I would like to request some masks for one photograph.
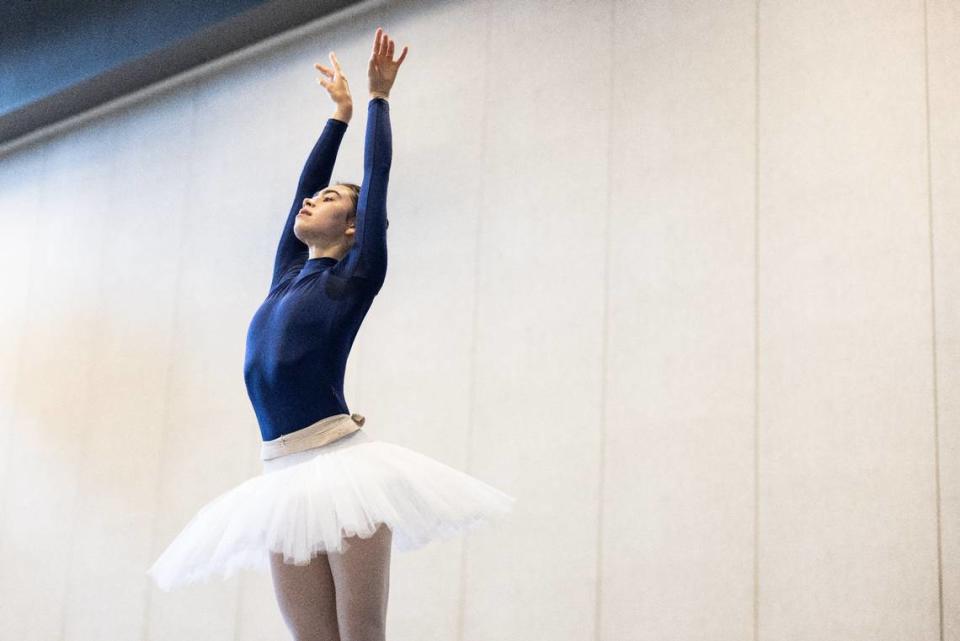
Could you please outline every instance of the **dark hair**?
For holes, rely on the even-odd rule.
[[[353,214],[351,215],[356,215],[361,186],[356,184],[344,182],[338,182],[335,184],[348,187],[351,191],[351,195],[353,202]],[[389,219],[386,219],[386,227],[389,227]]]

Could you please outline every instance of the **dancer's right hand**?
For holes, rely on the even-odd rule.
[[[334,52],[330,52],[329,56],[333,65],[333,70],[316,62],[315,66],[319,71],[328,77],[328,79],[318,78],[318,83],[328,90],[332,100],[336,103],[339,108],[345,109],[352,108],[352,99],[346,78],[343,72],[339,62]]]

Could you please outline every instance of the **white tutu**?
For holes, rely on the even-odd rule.
[[[511,511],[515,498],[471,476],[411,449],[376,439],[364,428],[332,443],[263,461],[263,471],[215,498],[197,512],[146,573],[165,591],[218,574],[226,579],[242,568],[269,572],[269,551],[282,552],[285,562],[304,566],[317,553],[345,551],[349,546],[344,536],[370,537],[382,522],[392,530],[392,551],[414,550],[434,540],[449,538]]]

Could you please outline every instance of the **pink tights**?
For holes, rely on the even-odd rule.
[[[271,552],[271,575],[281,614],[295,641],[385,641],[385,628],[389,586],[389,573],[392,532],[382,523],[371,538],[347,537],[348,546],[342,553],[317,554],[305,567],[284,563],[282,554]]]

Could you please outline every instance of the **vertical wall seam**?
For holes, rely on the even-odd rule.
[[[603,272],[601,277],[603,290],[603,305],[601,317],[601,335],[599,418],[599,442],[598,483],[597,498],[598,504],[596,538],[594,640],[601,641],[603,634],[603,551],[606,461],[607,423],[606,406],[608,393],[606,382],[609,364],[608,359],[609,325],[610,273],[609,264],[611,259],[610,234],[612,214],[612,195],[613,121],[615,114],[615,86],[614,65],[616,46],[616,0],[610,0],[608,80],[607,151],[606,173],[607,177],[605,223],[603,235]]]
[[[186,240],[186,231],[190,216],[181,214],[181,224],[177,251],[176,276],[173,291],[174,295],[173,308],[170,318],[170,346],[167,365],[163,383],[163,399],[160,426],[160,455],[158,459],[156,482],[154,489],[154,515],[150,537],[150,545],[149,552],[152,560],[158,538],[159,510],[165,458],[169,449],[168,428],[170,423],[171,403],[171,392],[174,365],[176,361],[176,350],[182,293],[184,247]],[[192,92],[191,101],[189,135],[185,143],[192,146],[196,135],[197,104],[199,100],[199,79],[186,85],[187,90]],[[143,610],[142,628],[140,638],[149,641],[149,619],[153,588],[150,578],[145,575],[148,586],[145,594],[146,604]],[[189,187],[181,190],[180,194],[186,210],[187,204],[186,194],[193,192]],[[185,175],[188,186],[194,176],[189,170]],[[190,167],[195,160],[195,156],[191,155]]]
[[[484,6],[486,22],[485,27],[483,77],[481,92],[480,135],[480,160],[483,170],[477,187],[479,194],[475,202],[480,203],[475,215],[476,225],[474,234],[472,312],[470,338],[471,342],[469,359],[470,365],[468,376],[468,405],[466,433],[466,458],[465,469],[467,473],[472,473],[472,447],[476,408],[478,356],[478,344],[480,276],[480,253],[482,246],[482,222],[484,218],[487,172],[487,120],[489,100],[489,72],[491,64],[491,47],[494,0],[488,0]],[[465,634],[465,621],[468,557],[468,537],[461,537],[460,558],[459,595],[457,607],[456,640],[463,641]]]
[[[66,639],[70,581],[77,553],[78,528],[83,504],[87,498],[84,489],[90,454],[89,450],[94,439],[91,430],[84,429],[77,435],[79,454],[75,470],[74,500],[69,515],[70,524],[68,529],[70,542],[64,569],[64,591],[61,603],[60,639]],[[96,346],[96,340],[104,337],[103,325],[95,322],[98,314],[103,314],[106,307],[105,298],[106,284],[105,261],[103,247],[109,228],[107,221],[108,214],[92,213],[95,218],[90,227],[99,226],[100,232],[96,241],[99,245],[93,259],[95,263],[92,303],[87,317],[93,324],[87,337],[88,343]],[[83,364],[82,389],[86,412],[84,420],[89,421],[93,408],[91,382],[95,358],[90,358]],[[107,127],[107,136],[115,138],[117,126],[112,123],[89,121],[74,129],[78,136],[98,127]],[[107,163],[110,168],[108,175],[115,175],[116,154],[110,154]],[[92,144],[99,161],[104,147],[98,142]],[[109,181],[107,191],[116,189],[115,182]]]
[[[33,216],[29,257],[28,283],[23,299],[23,314],[16,343],[11,388],[11,405],[8,424],[5,428],[3,450],[0,454],[4,459],[3,473],[5,478],[0,488],[0,552],[3,548],[4,532],[9,526],[9,512],[7,508],[7,502],[13,480],[12,471],[15,427],[21,402],[19,397],[20,381],[23,371],[23,362],[25,358],[25,335],[32,308],[31,302],[36,288],[38,252],[32,251],[33,247],[40,245],[40,238],[42,234],[39,217]],[[31,211],[39,211],[43,184],[46,179],[51,151],[49,144],[39,145],[40,160],[38,177],[36,182],[39,186],[33,192],[35,205]]]
[[[753,635],[754,641],[759,641],[760,574],[759,563],[759,541],[760,527],[759,523],[760,497],[759,485],[760,477],[760,387],[760,357],[759,350],[760,328],[759,320],[760,314],[760,278],[759,200],[760,158],[759,133],[760,103],[760,0],[756,0],[754,7],[754,192],[754,273],[754,329],[753,334],[754,346],[753,435],[753,483],[754,487],[753,508],[753,603],[752,611]]]
[[[938,640],[944,641],[943,570],[940,465],[938,386],[936,292],[935,277],[936,270],[933,213],[932,156],[930,110],[928,22],[928,10],[926,0],[924,0],[923,9],[924,96],[925,100],[926,161],[928,232],[929,266],[931,307],[932,398],[934,438],[934,471],[937,555]]]

